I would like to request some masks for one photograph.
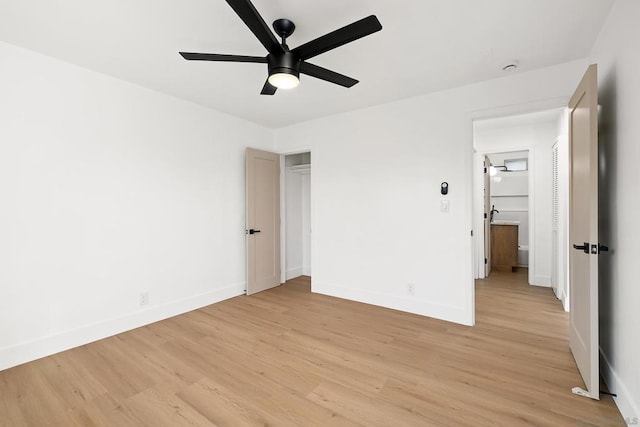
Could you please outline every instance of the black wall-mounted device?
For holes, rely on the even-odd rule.
[[[441,187],[441,194],[443,195],[447,195],[448,193],[448,188],[449,186],[447,182],[442,182]]]

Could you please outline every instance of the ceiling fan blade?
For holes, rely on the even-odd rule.
[[[303,61],[300,65],[300,72],[307,75],[323,80],[345,87],[349,88],[353,86],[359,82],[359,81],[349,77],[313,64],[308,63]]]
[[[237,62],[260,63],[267,63],[267,57],[246,56],[240,55],[217,54],[199,53],[183,52],[179,52],[182,57],[187,60],[215,61],[230,62]]]
[[[308,59],[351,42],[368,35],[381,30],[382,26],[375,15],[372,15],[339,29],[299,46],[292,50],[295,55],[302,60]]]
[[[276,92],[277,88],[269,83],[268,78],[265,82],[265,83],[261,92],[261,95],[274,95]]]
[[[225,0],[253,33],[267,50],[270,53],[279,52],[283,54],[284,50],[274,35],[250,0]]]

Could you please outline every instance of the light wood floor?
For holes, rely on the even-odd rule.
[[[159,426],[238,426],[341,425],[436,426],[493,425],[603,426],[624,424],[612,400],[606,396],[599,402],[572,395],[571,387],[582,384],[567,345],[567,316],[549,289],[528,287],[523,274],[494,273],[490,280],[477,281],[477,326],[470,328],[423,317],[309,293],[309,278],[301,278],[251,297],[239,297],[40,360],[0,372],[0,426],[136,425]]]

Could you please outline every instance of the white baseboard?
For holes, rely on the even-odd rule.
[[[311,276],[312,275],[311,270],[311,266],[303,266],[303,275],[307,276]]]
[[[303,269],[303,267],[299,267],[287,269],[286,274],[286,280],[287,280],[301,276],[304,274]]]
[[[601,367],[601,374],[608,388],[610,393],[617,394],[613,399],[617,406],[622,416],[628,425],[636,425],[640,424],[640,402],[635,401],[633,397],[629,392],[627,387],[615,371],[601,348],[600,347]]]
[[[224,300],[244,294],[247,285],[242,283],[229,286],[206,293],[159,305],[152,305],[127,315],[102,321],[15,345],[0,348],[0,371],[6,369],[111,336],[216,303]]]
[[[532,285],[534,286],[545,287],[551,287],[551,277],[549,276],[544,276],[536,275],[538,276],[534,276]]]
[[[560,290],[558,297],[558,298],[561,302],[564,310],[565,312],[569,312],[569,301],[566,294],[563,290]]]
[[[462,307],[437,304],[424,300],[408,296],[406,297],[375,292],[367,290],[347,288],[335,285],[313,281],[312,284],[312,292],[340,298],[388,308],[434,318],[451,322],[469,326],[473,325],[473,313],[469,313]]]

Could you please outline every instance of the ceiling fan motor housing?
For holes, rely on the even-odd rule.
[[[299,79],[300,61],[294,54],[287,50],[286,52],[279,54],[270,53],[267,57],[269,75],[277,74],[279,73],[295,75]]]

